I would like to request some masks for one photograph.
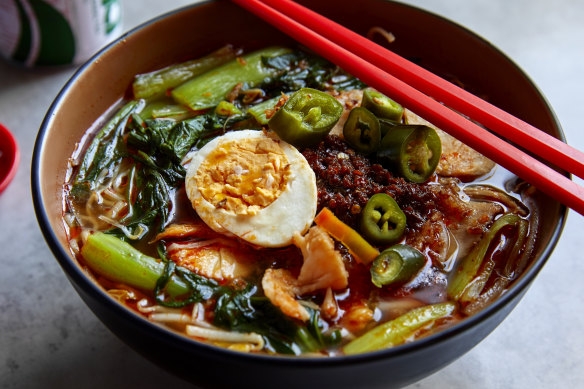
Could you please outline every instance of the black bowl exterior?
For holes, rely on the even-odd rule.
[[[487,336],[507,316],[520,300],[527,288],[498,310],[494,310],[490,316],[462,330],[455,331],[448,336],[442,336],[413,344],[414,347],[402,347],[394,349],[392,353],[381,352],[363,356],[326,359],[275,357],[256,355],[243,356],[236,352],[228,352],[204,345],[188,342],[180,335],[152,328],[137,320],[133,320],[103,304],[94,294],[75,287],[83,300],[109,329],[135,350],[160,367],[200,387],[212,389],[252,388],[265,389],[277,387],[281,389],[314,388],[335,388],[342,389],[371,388],[388,389],[399,388],[415,382],[443,368],[467,352]]]
[[[232,43],[251,49],[275,43],[290,44],[291,40],[229,2],[223,1],[210,1],[188,7],[156,19],[123,36],[95,56],[76,73],[59,94],[46,116],[36,141],[32,169],[33,199],[38,220],[46,240],[69,279],[84,301],[112,332],[137,351],[160,366],[200,386],[212,388],[271,388],[324,387],[347,388],[397,388],[427,376],[464,354],[491,332],[514,308],[548,258],[558,239],[565,220],[566,208],[544,197],[538,201],[549,203],[541,216],[546,222],[536,260],[503,296],[486,309],[447,330],[415,342],[390,349],[362,355],[327,358],[294,358],[240,353],[201,343],[150,322],[112,299],[78,264],[66,247],[66,237],[59,218],[62,198],[60,193],[67,159],[80,136],[104,111],[123,95],[132,75],[197,55],[226,43]],[[507,58],[486,42],[470,32],[442,18],[403,4],[379,0],[360,0],[358,7],[368,18],[354,18],[356,4],[350,3],[340,6],[333,0],[311,0],[304,3],[361,33],[371,26],[387,26],[399,37],[396,51],[407,57],[420,59],[421,63],[439,71],[447,70],[478,89],[492,93],[492,102],[562,139],[562,132],[549,105],[530,80]],[[88,109],[92,112],[70,113],[67,106],[89,85],[98,85],[104,81],[98,75],[112,68],[124,69],[124,73],[113,80],[112,90],[104,89]],[[163,56],[155,51],[146,58],[137,58],[140,54],[138,41],[146,40],[152,47],[163,31],[172,30],[172,34],[184,34],[192,28],[192,35],[164,48]],[[521,99],[512,93],[500,94],[486,75],[500,78],[521,92]],[[489,61],[489,69],[473,73],[454,59],[462,52],[466,53],[473,67]],[[76,115],[80,117],[66,128],[78,127],[73,134],[60,134],[66,120]],[[435,47],[444,41],[450,42],[455,47]],[[61,157],[58,161],[48,150]],[[201,43],[200,34],[207,38]],[[241,30],[252,25],[253,29]]]

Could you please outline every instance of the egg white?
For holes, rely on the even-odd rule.
[[[276,140],[285,154],[290,165],[290,175],[286,186],[282,191],[277,199],[267,206],[258,210],[255,215],[239,215],[222,208],[217,208],[203,197],[196,183],[196,178],[200,165],[221,142],[254,138],[271,138],[262,131],[250,130],[241,130],[228,133],[211,141],[193,155],[187,170],[185,185],[187,195],[199,217],[212,229],[228,236],[234,236],[261,247],[282,247],[292,244],[292,238],[295,232],[302,234],[306,232],[312,223],[316,213],[317,203],[317,196],[316,177],[303,155],[293,146],[281,140]]]

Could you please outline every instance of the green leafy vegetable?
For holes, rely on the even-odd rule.
[[[232,46],[226,46],[206,56],[201,58],[170,66],[153,72],[142,74],[136,76],[132,86],[135,98],[150,98],[164,94],[169,89],[173,88],[194,77],[210,70],[235,58],[236,52]]]
[[[154,169],[148,168],[138,169],[135,180],[136,180],[137,195],[136,200],[131,207],[131,211],[121,221],[119,226],[106,232],[122,239],[139,240],[145,237],[151,230],[157,221],[161,229],[165,224],[169,214],[170,195],[171,189],[161,174]]]
[[[158,247],[158,253],[165,265],[163,273],[157,281],[154,291],[155,298],[158,304],[170,307],[183,307],[190,304],[210,299],[220,291],[219,285],[216,281],[201,276],[191,272],[183,268],[176,267],[175,263],[167,258],[166,250],[162,242]],[[168,283],[172,281],[173,277],[177,277],[189,286],[190,290],[188,297],[178,300],[165,298],[164,291],[168,287]]]
[[[242,332],[254,332],[263,336],[269,348],[278,353],[291,354],[299,354],[303,352],[312,352],[324,349],[339,342],[341,338],[339,331],[335,331],[328,335],[324,335],[325,322],[321,320],[318,311],[307,308],[311,316],[308,326],[301,325],[286,316],[265,297],[257,296],[257,288],[249,287],[242,291],[232,290],[224,293],[218,298],[216,307],[214,324],[227,329]]]
[[[79,203],[84,203],[97,188],[107,186],[108,181],[113,179],[117,167],[123,164],[133,170],[128,184],[130,189],[126,196],[129,211],[109,233],[122,239],[139,240],[145,237],[157,226],[161,230],[167,223],[174,190],[183,184],[186,172],[180,162],[193,147],[199,148],[215,137],[224,133],[226,129],[246,120],[250,117],[245,114],[238,114],[227,117],[212,112],[179,122],[167,119],[152,119],[144,120],[138,113],[144,105],[144,101],[127,103],[99,133],[92,142],[78,171],[70,191],[71,196]]]
[[[154,290],[158,279],[163,275],[165,266],[162,262],[143,254],[127,243],[120,240],[113,236],[102,233],[95,233],[90,235],[82,248],[81,253],[88,266],[95,272],[113,281],[124,283],[138,289],[149,291]],[[171,296],[179,296],[189,292],[189,285],[173,275],[167,282],[166,292]]]
[[[95,272],[111,280],[124,283],[132,287],[147,291],[153,291],[156,301],[161,305],[172,307],[182,307],[196,302],[217,299],[214,314],[214,324],[222,328],[242,332],[254,332],[263,336],[269,348],[277,352],[291,354],[298,354],[302,352],[321,350],[340,341],[340,334],[336,331],[325,336],[326,323],[320,319],[319,312],[308,308],[311,318],[307,326],[299,323],[286,316],[265,297],[261,296],[254,285],[241,290],[220,285],[215,281],[196,274],[184,268],[176,266],[174,262],[168,259],[164,247],[160,244],[158,251],[161,261],[143,254],[129,244],[111,235],[100,233],[91,234],[80,252],[88,266]]]
[[[343,347],[344,354],[356,354],[374,351],[392,347],[403,343],[423,327],[432,324],[437,320],[452,315],[456,309],[456,304],[450,302],[446,302],[417,308],[397,318],[380,325],[367,332],[363,335],[353,340]]]
[[[105,176],[101,173],[120,161],[124,153],[123,142],[123,135],[129,118],[132,113],[139,112],[144,106],[144,101],[131,101],[122,107],[114,116],[98,133],[91,143],[85,153],[73,184],[87,183],[89,189],[93,189],[103,183]]]
[[[248,87],[252,87],[260,83],[267,77],[274,76],[278,70],[271,67],[264,66],[262,62],[262,57],[269,57],[281,55],[290,51],[289,49],[280,47],[271,47],[251,53],[231,61],[210,71],[192,79],[176,88],[171,92],[172,96],[178,103],[183,104],[194,110],[202,110],[214,107],[221,101],[225,99],[226,95],[239,83],[245,84]]]
[[[334,89],[339,90],[364,89],[366,85],[356,78],[343,71],[335,65],[320,57],[315,56],[299,51],[294,52],[272,57],[265,57],[261,59],[266,67],[270,67],[279,71],[276,75],[265,79],[259,86],[266,92],[268,96],[279,96],[282,92],[286,93],[295,91],[306,87],[315,89],[324,90]]]

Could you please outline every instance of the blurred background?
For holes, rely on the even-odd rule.
[[[13,132],[21,148],[20,167],[13,182],[0,197],[0,388],[7,388],[129,388],[187,388],[191,386],[165,372],[141,357],[110,333],[83,303],[69,283],[45,243],[35,218],[30,191],[30,162],[37,131],[53,99],[75,70],[76,66],[28,69],[0,61],[0,121]],[[521,303],[487,339],[455,363],[408,388],[523,388],[580,387],[584,381],[584,311],[581,307],[584,302],[583,216],[570,212],[563,235],[554,253]],[[474,31],[499,48],[517,63],[536,83],[552,105],[563,127],[568,143],[584,151],[584,131],[582,124],[584,100],[584,2],[577,0],[472,0],[403,0],[408,3],[441,15]],[[185,0],[122,0],[124,32],[158,15],[193,2]]]

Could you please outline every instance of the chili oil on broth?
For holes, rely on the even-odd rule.
[[[441,244],[443,236],[432,230],[427,231],[430,244],[421,246],[426,257],[426,264],[416,277],[402,286],[380,289],[371,284],[367,267],[359,264],[343,245],[336,241],[335,247],[341,254],[348,272],[349,287],[331,293],[337,309],[322,321],[327,334],[337,328],[346,338],[334,347],[319,351],[329,356],[342,354],[339,348],[352,337],[358,336],[388,320],[392,320],[419,307],[448,301],[447,283],[452,274],[453,264],[466,254],[460,247],[476,245],[477,235],[484,235],[487,228],[483,227],[480,233],[467,234],[468,245],[458,237],[456,247],[447,249],[449,260],[439,263],[432,256],[430,247],[432,243]],[[246,270],[231,278],[221,270],[220,275],[203,267],[190,266],[191,270],[217,280],[220,284],[238,288],[253,285],[260,289],[262,275],[266,269],[285,269],[294,278],[299,276],[303,261],[301,251],[293,245],[282,248],[258,248],[204,227],[196,231],[202,236],[195,240],[188,234],[169,235],[162,238],[171,257],[181,246],[203,242],[195,251],[200,252],[207,250],[217,256],[223,250],[235,262],[242,257]],[[128,197],[126,192],[132,181],[132,169],[120,164],[116,169],[112,168],[109,173],[114,191],[105,191],[98,196],[93,192],[90,198],[95,207],[77,203],[71,184],[78,168],[74,161],[70,167],[69,181],[65,186],[64,220],[71,242],[71,248],[82,265],[85,261],[78,251],[89,230],[104,230],[121,223],[110,223],[123,218],[135,196]],[[204,328],[212,327],[214,300],[197,302],[182,308],[170,308],[157,305],[152,295],[122,284],[114,282],[95,274],[98,281],[112,296],[149,319],[161,323],[181,332],[202,340],[201,333],[189,334],[188,328],[192,324]],[[350,188],[346,209],[330,205],[344,201],[336,195],[322,190],[323,177],[317,172],[319,210],[325,203],[333,209],[337,208],[337,215],[355,229],[359,227],[355,217],[368,199],[364,192],[373,193],[381,185],[372,178],[386,173],[366,158],[355,159],[357,170],[367,177],[359,182],[369,188],[363,192],[363,186]],[[482,189],[473,192],[480,202],[495,202],[499,204],[501,199],[506,199],[501,207],[503,213],[513,209],[513,204],[526,216],[526,208],[505,196],[517,199],[518,195],[505,191],[512,177],[498,165],[486,178],[481,177],[471,182],[448,181],[445,185],[458,188],[457,196],[466,201],[471,197],[463,191],[478,184]],[[170,206],[166,226],[179,225],[200,226],[204,224],[191,205],[183,184],[170,190]],[[334,160],[342,160],[360,157],[338,138],[329,138],[324,141],[334,144],[338,149],[318,152],[318,147],[302,150],[312,167]],[[219,340],[208,334],[208,342],[244,351],[262,351],[257,337],[241,339],[234,343],[224,340],[230,337],[219,334]],[[420,329],[413,335],[415,339],[452,325],[466,316],[460,312]],[[319,290],[302,296],[302,303],[312,309],[319,309],[330,296],[326,290]],[[136,245],[140,251],[156,258],[157,252],[155,233],[151,231],[146,239]],[[435,177],[430,182],[422,185],[399,182],[396,189],[407,194],[407,188],[439,187],[445,183]],[[417,194],[421,202],[425,199],[438,200],[427,188]],[[97,125],[88,130],[84,138],[89,143],[101,125]],[[411,228],[403,242],[411,239],[425,224],[420,222],[418,228]],[[106,123],[122,104],[117,104],[115,109],[108,111],[100,122]],[[77,161],[83,153],[78,150],[88,149],[81,145],[72,158]],[[500,190],[491,190],[490,186],[503,189],[502,195],[489,195],[489,191],[499,193]],[[94,212],[106,208],[110,214],[104,217]],[[336,171],[334,180],[341,181],[347,177]],[[495,271],[501,267],[505,258],[497,258]],[[178,264],[190,268],[187,260]],[[437,219],[437,223],[445,224],[445,219]],[[497,257],[494,249],[487,254]],[[435,204],[428,206],[430,215]],[[273,346],[267,352],[275,352]],[[345,106],[357,104],[353,101]],[[111,215],[112,210],[118,214]]]

